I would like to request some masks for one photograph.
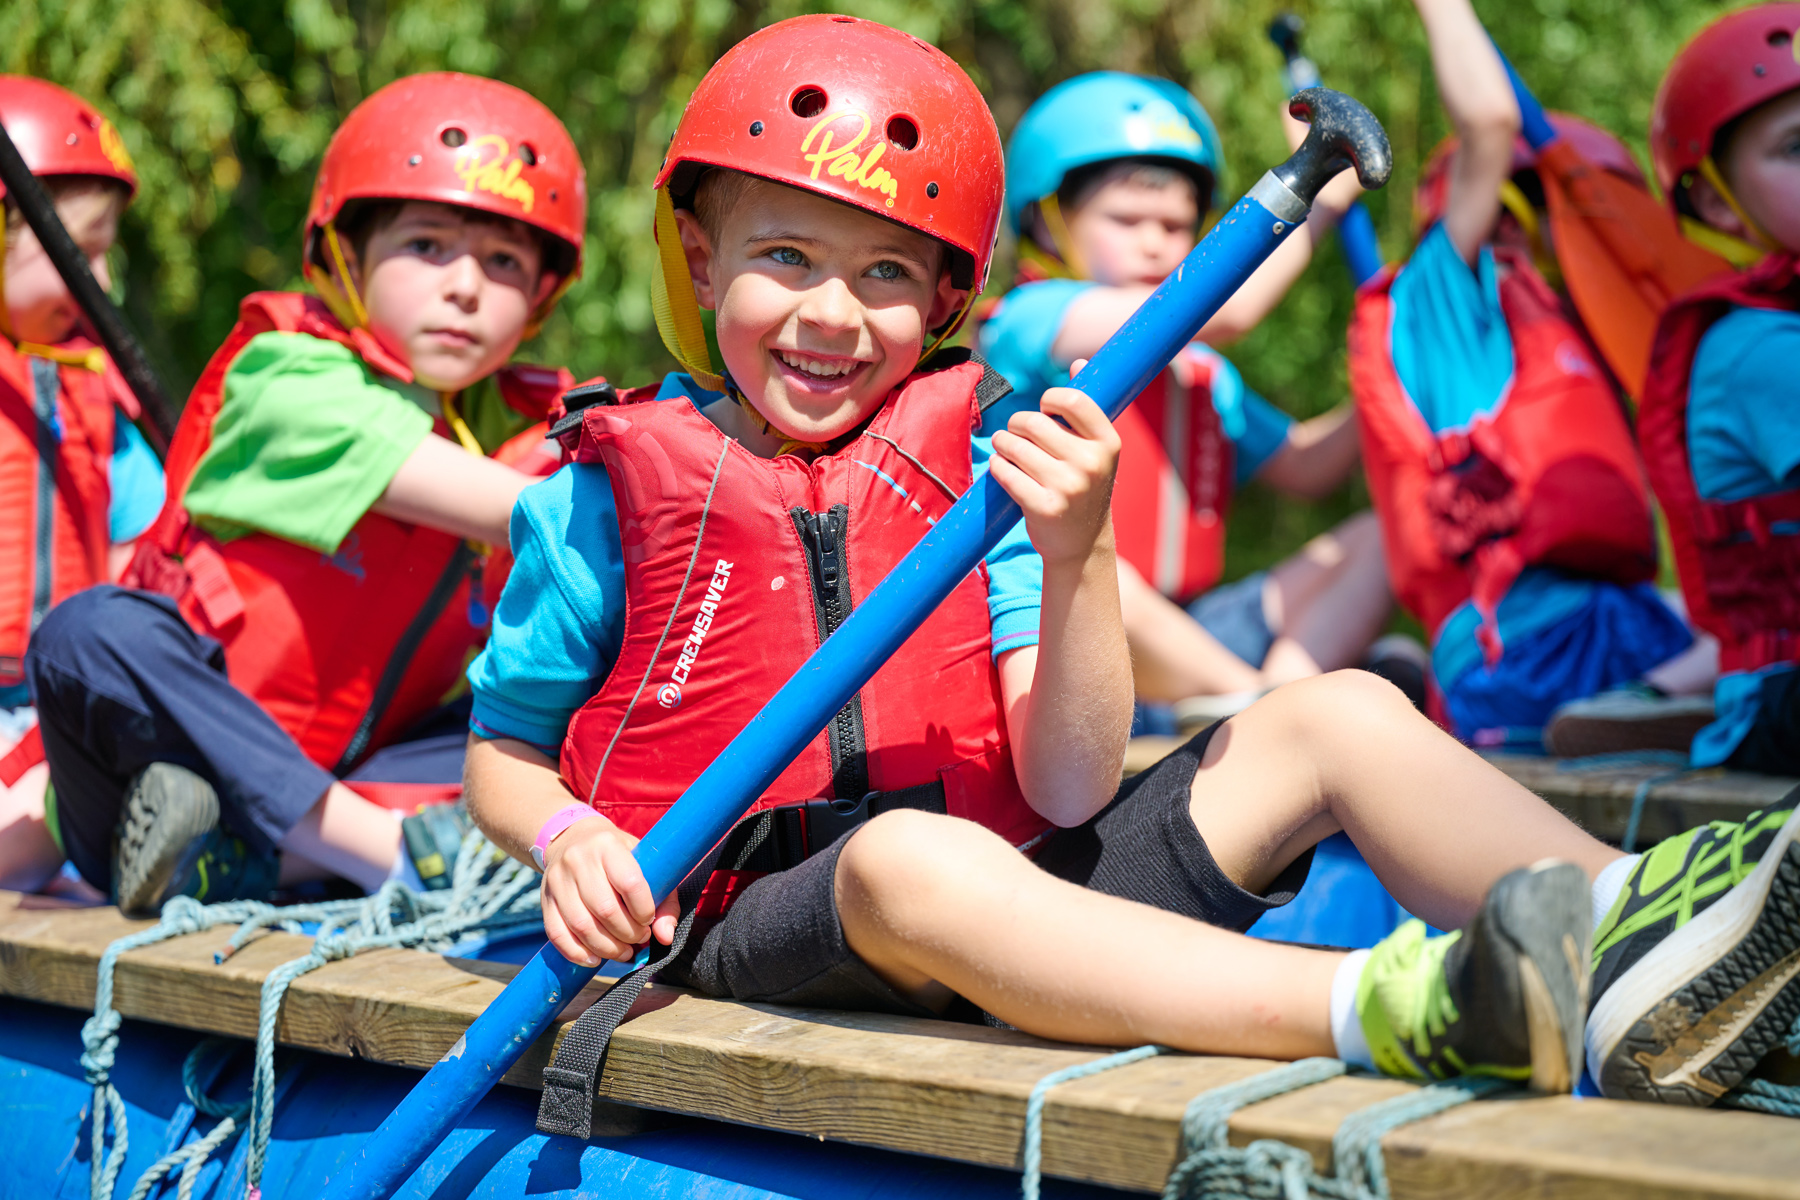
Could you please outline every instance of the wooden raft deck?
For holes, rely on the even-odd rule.
[[[1638,834],[1640,848],[1712,820],[1738,821],[1758,809],[1776,806],[1800,785],[1800,780],[1710,769],[1687,771],[1660,765],[1619,765],[1600,767],[1537,755],[1488,753],[1488,761],[1565,813],[1595,836],[1618,843],[1625,832],[1635,793],[1646,780],[1657,779],[1650,787]],[[1126,774],[1135,774],[1182,745],[1182,738],[1142,737],[1131,740],[1126,759]]]
[[[1100,1053],[1003,1031],[923,1020],[720,1002],[654,987],[616,1036],[600,1091],[605,1100],[998,1167],[1017,1167],[1026,1097],[1037,1078]],[[1694,1111],[1561,1097],[1481,1103],[1403,1128],[1383,1141],[1395,1198],[1538,1196],[1651,1197],[1783,1197],[1800,1200],[1800,1124],[1746,1112]],[[288,994],[277,1036],[285,1045],[418,1068],[435,1063],[516,968],[408,951],[380,951],[332,964],[299,979]],[[1260,1060],[1180,1056],[1151,1059],[1053,1091],[1045,1126],[1045,1168],[1051,1175],[1156,1192],[1177,1158],[1180,1117],[1188,1099],[1206,1089],[1268,1069]],[[140,949],[121,958],[116,977],[116,1004],[126,1016],[239,1037],[254,1037],[258,989],[267,970],[303,952],[307,939],[274,933],[215,966],[211,957],[230,934],[222,929]],[[144,926],[109,909],[71,909],[54,900],[0,892],[0,994],[91,1010],[98,958],[109,941]],[[1234,1143],[1274,1136],[1307,1148],[1324,1165],[1331,1135],[1345,1115],[1411,1086],[1372,1078],[1342,1078],[1248,1108],[1231,1122]],[[505,1082],[532,1088],[550,1054],[555,1032],[533,1047]],[[602,991],[595,984],[577,1002],[577,1010]]]

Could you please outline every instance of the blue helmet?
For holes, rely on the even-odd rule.
[[[1205,176],[1215,185],[1202,191],[1216,194],[1222,166],[1218,133],[1203,106],[1189,91],[1166,79],[1108,71],[1085,74],[1062,82],[1039,98],[1017,123],[1007,148],[1006,209],[1015,234],[1028,206],[1055,192],[1073,169],[1113,159],[1143,157],[1160,158]]]

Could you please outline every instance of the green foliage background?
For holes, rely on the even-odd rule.
[[[714,0],[11,0],[0,8],[0,71],[42,75],[90,97],[115,120],[142,173],[142,189],[124,224],[118,273],[128,311],[172,385],[185,391],[232,323],[239,298],[253,289],[299,287],[299,231],[317,157],[343,114],[374,89],[405,73],[447,68],[498,77],[535,93],[565,120],[585,156],[591,196],[586,273],[527,355],[633,383],[669,367],[649,307],[650,181],[688,93],[726,47],[766,23],[807,11],[847,11],[903,28],[946,49],[985,90],[1004,135],[1035,96],[1063,78],[1100,67],[1156,73],[1188,85],[1214,114],[1226,144],[1232,196],[1282,155],[1280,56],[1264,35],[1279,0],[843,0],[838,5]],[[1481,0],[1481,16],[1546,104],[1578,112],[1623,135],[1641,153],[1655,83],[1680,42],[1728,5],[1708,0]],[[1288,0],[1308,22],[1305,46],[1331,85],[1363,99],[1386,125],[1396,153],[1395,180],[1368,201],[1389,257],[1405,254],[1410,238],[1410,191],[1421,162],[1445,131],[1417,18],[1408,0]],[[1253,386],[1297,417],[1320,413],[1347,398],[1343,345],[1352,292],[1336,251],[1324,253],[1270,321],[1229,352]],[[1233,576],[1274,561],[1366,501],[1359,482],[1320,506],[1290,503],[1254,488],[1239,500],[1227,564]],[[995,285],[1009,279],[1010,247],[1003,247]]]

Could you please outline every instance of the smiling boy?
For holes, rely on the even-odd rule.
[[[397,812],[456,797],[461,771],[460,713],[435,714],[484,637],[514,500],[529,478],[555,466],[528,422],[545,416],[567,373],[506,365],[578,269],[586,200],[581,165],[562,125],[530,96],[493,80],[425,74],[390,84],[352,112],[325,153],[307,226],[305,269],[321,298],[272,293],[252,295],[186,407],[169,461],[169,502],[121,587],[97,589],[54,611],[34,642],[27,668],[40,709],[64,842],[80,872],[130,911],[155,910],[172,894],[266,899],[277,884],[333,873],[371,890],[392,877],[442,887],[467,820],[441,803],[400,824]],[[511,165],[493,174],[495,148]]]
[[[916,39],[864,20],[813,15],[753,33],[712,68],[689,103],[656,186],[660,325],[690,373],[620,397],[602,389],[560,429],[573,462],[522,494],[512,522],[517,559],[488,648],[470,670],[476,697],[466,776],[471,813],[498,846],[544,870],[543,913],[552,944],[574,961],[629,960],[646,941],[676,948],[650,967],[670,981],[734,999],[923,1015],[986,1013],[1043,1037],[1280,1057],[1333,1053],[1404,1076],[1489,1072],[1567,1091],[1580,1069],[1591,929],[1627,884],[1653,899],[1693,851],[1719,881],[1701,905],[1760,932],[1686,947],[1668,927],[1638,919],[1599,966],[1612,1041],[1593,1050],[1606,1088],[1708,1104],[1706,1086],[1643,1081],[1635,1019],[1685,986],[1800,947],[1800,930],[1771,931],[1800,878],[1799,821],[1784,812],[1659,847],[1656,872],[1590,838],[1423,719],[1391,685],[1353,671],[1287,685],[1119,787],[1132,696],[1109,511],[1118,439],[1091,398],[1065,387],[1004,418],[991,372],[962,354],[931,358],[983,279],[1000,213],[1000,141],[979,92],[951,59]],[[1022,508],[1027,541],[1013,534],[957,588],[765,792],[723,846],[692,912],[651,893],[631,851],[645,831],[985,467]],[[1372,951],[1348,955],[1251,940],[1238,932],[1300,888],[1317,840],[1346,828],[1405,906],[1461,933],[1428,941],[1414,921]],[[810,131],[835,122],[884,130],[894,203],[847,172],[815,178],[799,149]],[[610,1033],[600,1004],[547,1076],[541,1128],[585,1131],[595,1060],[578,1054]],[[1730,1035],[1745,1061],[1772,1045],[1800,1002],[1800,989],[1776,989]],[[1716,1041],[1678,1064],[1735,1083],[1741,1059],[1714,1060]],[[714,308],[724,372],[706,358],[696,304]]]

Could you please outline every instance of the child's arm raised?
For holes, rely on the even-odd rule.
[[[572,961],[597,966],[600,959],[631,960],[638,946],[653,936],[665,945],[672,939],[677,914],[673,895],[659,909],[631,852],[638,841],[597,812],[568,826],[546,848],[542,907],[546,933],[559,952]],[[525,742],[505,738],[487,739],[471,736],[465,764],[464,795],[472,818],[496,845],[521,861],[532,862],[531,849],[545,824],[575,801],[561,781],[555,762]]]
[[[1083,823],[1116,793],[1131,721],[1133,684],[1123,625],[1109,500],[1120,440],[1102,410],[1086,395],[1065,387],[1045,391],[1038,411],[1017,413],[994,438],[990,468],[997,482],[1021,505],[1029,536],[1044,564],[1039,645],[1002,654],[999,665],[1009,735],[1022,790],[1033,809],[1060,826]]]
[[[494,460],[473,455],[446,439],[431,433],[402,464],[380,498],[373,504],[373,511],[389,517],[498,546],[509,545],[509,520],[519,493],[536,479]]]
[[[1442,223],[1451,242],[1465,262],[1473,265],[1499,214],[1499,187],[1508,179],[1521,118],[1503,64],[1468,0],[1414,0],[1427,34],[1439,94],[1459,140],[1449,168],[1448,194]]]

